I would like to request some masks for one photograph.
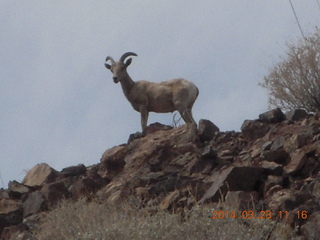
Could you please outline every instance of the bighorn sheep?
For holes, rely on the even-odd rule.
[[[129,58],[125,63],[125,59],[130,56],[136,56],[138,55],[132,52],[128,52],[123,54],[117,63],[112,57],[108,56],[105,63],[105,67],[113,73],[113,79],[115,83],[120,82],[124,94],[135,110],[141,113],[141,122],[142,130],[146,129],[149,112],[165,113],[177,110],[183,119],[188,124],[196,124],[192,116],[192,108],[194,103],[197,98],[199,91],[197,87],[193,83],[181,78],[166,81],[158,83],[146,81],[145,80],[134,82],[127,72],[127,68],[131,63],[133,58]],[[111,65],[107,63],[110,59]]]

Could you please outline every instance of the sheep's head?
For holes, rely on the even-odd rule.
[[[113,58],[109,56],[106,58],[105,67],[110,70],[113,74],[113,79],[115,83],[117,83],[127,76],[127,73],[126,68],[131,64],[132,60],[132,58],[129,58],[125,63],[125,59],[130,56],[136,56],[138,55],[132,52],[128,52],[124,54],[123,54],[117,63]],[[107,63],[110,59],[111,65]]]

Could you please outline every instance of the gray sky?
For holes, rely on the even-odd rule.
[[[197,122],[202,118],[212,120],[222,131],[239,130],[244,119],[256,119],[260,113],[268,110],[267,93],[258,84],[271,66],[285,50],[285,43],[289,41],[295,42],[301,35],[289,2],[284,0],[229,0],[225,1],[211,0],[192,1],[178,0],[149,1],[145,0],[117,1],[41,1],[18,1],[0,0],[0,111],[0,187],[6,187],[9,180],[22,180],[26,171],[38,163],[44,162],[59,170],[65,167],[82,163],[89,165],[98,163],[103,152],[108,148],[126,142],[130,134],[140,130],[140,114],[134,111],[122,93],[121,86],[113,83],[111,74],[104,66],[105,56],[110,55],[117,59],[125,52],[132,51],[138,54],[128,69],[129,73],[134,80],[160,81],[178,77],[182,77],[193,81],[199,88],[200,94],[194,106],[194,116]],[[305,34],[311,33],[320,21],[320,9],[316,0],[292,0],[302,28]],[[173,114],[151,114],[148,123],[159,122],[172,125]]]

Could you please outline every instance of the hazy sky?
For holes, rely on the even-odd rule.
[[[257,118],[260,113],[268,110],[267,92],[258,85],[270,68],[286,50],[285,43],[289,41],[295,42],[302,37],[289,2],[285,0],[228,0],[224,1],[214,0],[187,1],[178,0],[82,1],[44,1],[40,0],[24,1],[0,0],[0,111],[0,187],[6,188],[9,180],[22,180],[26,171],[38,163],[45,162],[57,170],[81,163],[88,165],[98,163],[102,154],[106,149],[126,142],[130,134],[140,130],[140,114],[134,111],[124,96],[120,85],[112,83],[112,75],[104,66],[105,57],[110,54],[117,60],[124,52],[132,51],[138,54],[133,60],[128,72],[134,80],[144,79],[154,81],[159,81],[180,77],[193,81],[199,88],[200,94],[194,106],[194,116],[197,122],[202,118],[212,120],[222,131],[239,130],[244,120]],[[304,34],[312,33],[320,21],[320,8],[317,0],[292,0]],[[151,114],[148,123],[159,122],[172,125],[174,114]]]

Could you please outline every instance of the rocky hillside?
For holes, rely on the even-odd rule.
[[[186,125],[176,128],[159,124],[153,124],[148,127],[143,135],[138,133],[130,135],[128,143],[113,147],[104,152],[99,163],[92,166],[81,165],[68,167],[59,172],[44,163],[34,166],[26,175],[22,183],[11,181],[7,189],[0,189],[0,235],[2,239],[33,239],[31,233],[37,226],[43,212],[52,210],[56,203],[63,198],[77,199],[83,196],[112,204],[122,200],[138,202],[141,208],[148,208],[152,211],[165,210],[169,211],[187,207],[190,208],[198,204],[210,204],[214,206],[218,201],[222,212],[237,210],[240,214],[245,213],[246,217],[270,218],[287,223],[293,228],[297,226],[302,239],[310,239],[315,233],[319,235],[320,213],[320,116],[307,114],[304,110],[294,110],[285,114],[278,108],[259,115],[258,120],[245,120],[241,128],[241,132],[220,132],[217,126],[208,120],[200,120],[198,128]]]

